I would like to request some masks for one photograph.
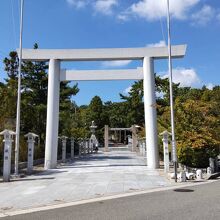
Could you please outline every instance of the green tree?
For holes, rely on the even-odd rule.
[[[36,156],[43,157],[44,153],[46,126],[47,93],[48,86],[47,84],[48,80],[48,76],[47,72],[48,68],[48,64],[45,62],[34,62],[26,61],[22,63],[21,96],[21,142],[25,143],[21,145],[21,160],[24,160],[26,157],[26,145],[23,135],[29,132],[37,133],[40,137],[41,149],[38,148],[39,151]],[[16,114],[17,88],[18,62],[18,57],[16,52],[11,52],[8,57],[4,59],[5,70],[8,76],[5,81],[5,85],[1,87],[2,92],[1,96],[5,99],[1,107],[3,113],[2,118],[12,118],[15,122]],[[60,88],[61,86],[60,99],[60,133],[67,135],[71,128],[70,126],[73,120],[72,113],[73,106],[72,101],[73,97],[79,90],[77,85],[72,85],[66,82],[62,82]],[[34,49],[38,49],[38,45],[34,44]]]
[[[124,105],[124,106],[127,111],[126,110],[127,116],[127,123],[130,126],[134,124],[138,124],[143,125],[144,123],[144,113],[143,94],[143,80],[139,81],[138,81],[133,84],[130,91],[127,96],[120,94],[122,100],[123,100],[126,102],[127,106]]]
[[[60,87],[60,105],[59,124],[59,130],[60,134],[67,136],[71,136],[71,130],[72,124],[75,119],[75,107],[76,107],[73,101],[73,96],[75,96],[79,91],[78,84],[76,84],[72,86],[71,85],[69,82],[61,82]]]

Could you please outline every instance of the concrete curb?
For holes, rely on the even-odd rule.
[[[32,213],[36,212],[52,210],[55,209],[68,207],[73,206],[80,205],[97,202],[121,198],[138,195],[146,194],[156,192],[166,191],[176,189],[201,185],[212,183],[219,180],[211,180],[202,182],[186,183],[179,183],[182,185],[177,185],[160,188],[156,188],[148,190],[139,191],[135,192],[131,192],[114,195],[84,200],[77,201],[71,202],[65,202],[67,203],[49,205],[41,207],[31,208],[23,210],[9,211],[8,212],[6,211],[2,213],[0,213],[0,218],[19,215]]]

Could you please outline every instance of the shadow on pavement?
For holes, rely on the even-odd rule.
[[[96,161],[109,160],[125,160],[132,159],[132,157],[128,156],[106,156],[102,155],[104,156],[96,155],[98,156],[94,155],[87,155],[83,156],[83,154],[81,158],[77,158],[76,160],[81,161],[87,161],[89,160],[94,161],[98,160]]]
[[[190,189],[175,189],[172,191],[179,192],[194,192],[194,190]]]
[[[82,164],[78,165],[63,165],[58,169],[69,168],[74,168],[72,169],[79,168],[84,168],[82,167],[89,168],[93,168],[98,167],[96,168],[101,167],[99,168],[104,167],[127,167],[125,166],[134,167],[147,167],[147,165],[143,165],[137,164],[138,165],[132,164],[117,164],[101,165],[93,165]]]
[[[44,176],[51,175],[59,173],[64,173],[69,171],[60,171],[59,168],[55,168],[57,169],[42,171],[40,171],[36,173],[33,174],[36,176],[43,176],[46,175]]]
[[[45,177],[41,178],[26,178],[16,179],[12,179],[11,182],[27,181],[44,180],[52,180],[56,178],[54,177]]]

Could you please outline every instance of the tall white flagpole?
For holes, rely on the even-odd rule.
[[[169,0],[167,0],[167,18],[168,36],[168,49],[169,59],[168,63],[169,69],[169,78],[170,96],[170,101],[171,119],[171,124],[172,142],[172,151],[174,168],[175,180],[176,183],[177,181],[177,153],[176,146],[175,131],[174,114],[174,108],[173,95],[173,91],[172,68],[172,63],[171,46],[171,36],[170,13],[170,9]]]
[[[18,80],[17,97],[17,105],[16,122],[16,133],[15,150],[15,175],[18,175],[18,171],[19,155],[19,151],[20,133],[20,115],[21,97],[21,74],[22,56],[22,48],[23,22],[23,16],[24,0],[21,0],[20,19],[20,38],[19,55]]]

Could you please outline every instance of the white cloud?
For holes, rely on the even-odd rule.
[[[205,26],[208,23],[214,18],[215,14],[215,9],[208,5],[204,5],[201,10],[193,14],[192,15],[193,25]]]
[[[112,14],[113,10],[113,7],[118,5],[118,0],[66,0],[66,1],[69,5],[78,9],[81,9],[87,6],[88,6],[92,7],[95,12],[100,13],[105,15],[109,15]]]
[[[66,0],[66,1],[69,5],[77,8],[78,9],[84,8],[88,3],[88,1],[86,0]]]
[[[94,2],[94,7],[95,11],[103,14],[108,15],[112,14],[113,7],[118,5],[118,0],[96,0],[95,4]]]
[[[167,15],[167,9],[166,0],[139,0],[139,2],[132,4],[128,10],[126,11],[132,15],[138,16],[147,19],[148,21],[157,20],[161,18],[162,17],[166,17]],[[189,11],[196,5],[201,1],[199,0],[170,0],[170,12],[173,17],[180,20],[187,19]]]
[[[185,19],[191,20],[191,24],[194,25],[204,26],[212,20],[216,20],[220,21],[220,14],[219,10],[212,7],[206,4],[198,12],[192,13],[193,9],[203,0],[170,0],[170,12],[172,17],[176,19],[183,20],[187,20]],[[116,14],[115,12],[115,17],[120,21],[124,22],[130,20],[135,17],[145,18],[148,21],[152,21],[159,20],[162,18],[167,16],[167,0],[136,0],[136,3],[132,3],[128,8],[122,9]],[[66,3],[71,7],[77,9],[82,9],[87,7],[94,12],[105,15],[112,15],[117,6],[121,5],[119,0],[66,0]]]
[[[207,89],[212,90],[213,90],[213,88],[215,85],[211,83],[208,83],[206,86]]]
[[[129,20],[129,19],[128,15],[124,14],[120,14],[117,16],[118,20],[125,21]]]
[[[145,46],[150,47],[166,47],[166,42],[163,40],[159,41],[158,43],[148,44]]]
[[[132,60],[118,60],[116,61],[106,61],[102,62],[102,65],[106,67],[119,67],[126,66],[132,62]]]
[[[132,87],[130,86],[124,90],[123,93],[125,94],[129,94],[129,92],[131,92]]]
[[[180,86],[183,87],[195,87],[200,86],[201,81],[196,72],[194,69],[176,68],[177,69],[173,69],[173,82],[176,83],[180,83]],[[169,77],[168,73],[160,73],[163,74],[162,78],[167,78]]]

